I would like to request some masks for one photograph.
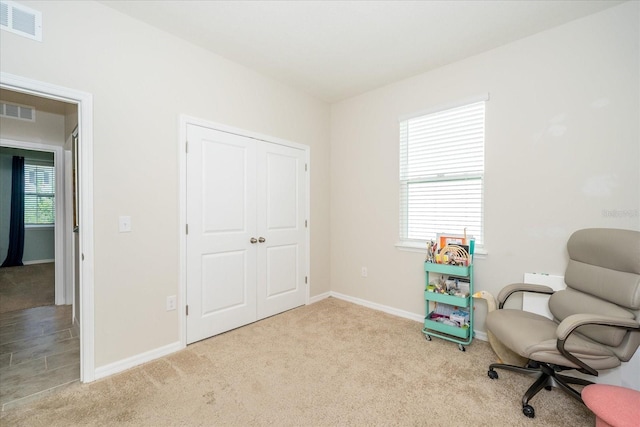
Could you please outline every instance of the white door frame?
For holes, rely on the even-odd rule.
[[[0,139],[0,146],[27,150],[53,153],[56,179],[55,182],[55,211],[54,234],[54,259],[55,271],[54,275],[55,293],[54,304],[59,305],[66,304],[70,299],[65,290],[64,281],[67,273],[66,263],[64,259],[65,247],[65,236],[68,231],[65,228],[66,223],[64,214],[65,212],[65,175],[63,147],[59,146],[23,141],[19,141],[7,139]]]
[[[181,348],[187,347],[187,336],[186,329],[187,325],[186,304],[187,283],[186,252],[187,245],[186,240],[187,214],[187,170],[186,166],[187,138],[187,125],[195,125],[254,139],[261,141],[277,144],[299,149],[305,151],[305,160],[308,170],[306,182],[306,208],[308,224],[306,231],[306,270],[305,275],[308,279],[306,285],[305,305],[309,303],[311,281],[310,268],[310,233],[312,222],[310,214],[310,148],[311,147],[282,139],[244,130],[182,114],[180,116],[178,149],[179,169],[179,251],[180,255],[178,304],[179,310],[179,337]]]
[[[78,126],[81,143],[79,176],[80,214],[79,222],[80,226],[79,247],[81,261],[79,266],[80,276],[80,374],[82,382],[90,382],[95,380],[94,329],[94,258],[93,217],[93,101],[92,94],[7,73],[0,71],[0,88],[78,105]],[[59,159],[64,164],[64,157]]]

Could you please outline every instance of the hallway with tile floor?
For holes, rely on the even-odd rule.
[[[65,385],[79,381],[80,375],[80,350],[78,332],[72,325],[72,305],[50,305],[2,313],[0,315],[0,405],[3,411],[15,406],[35,400]]]

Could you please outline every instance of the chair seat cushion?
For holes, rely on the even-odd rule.
[[[500,309],[488,313],[486,320],[486,325],[499,341],[512,350],[522,356],[532,360],[554,364],[567,367],[577,368],[579,367],[561,355],[557,348],[556,323],[544,316],[520,310],[506,309]],[[619,366],[620,362],[613,352],[607,348],[583,337],[579,334],[573,333],[569,337],[564,345],[567,350],[596,370],[613,368]]]

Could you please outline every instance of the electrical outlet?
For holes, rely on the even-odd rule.
[[[368,276],[368,271],[367,267],[362,267],[361,270],[361,276],[365,278]]]
[[[131,217],[129,216],[120,216],[119,219],[119,232],[131,232]]]
[[[175,295],[171,296],[168,296],[166,302],[166,310],[169,311],[175,310],[177,306],[177,299]]]

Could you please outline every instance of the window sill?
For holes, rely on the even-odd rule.
[[[25,224],[25,229],[47,229],[51,228],[51,229],[55,228],[55,224]]]
[[[412,252],[416,252],[426,254],[426,243],[408,242],[399,242],[394,245],[398,250]],[[476,246],[474,256],[474,258],[484,258],[489,254],[484,248]]]

